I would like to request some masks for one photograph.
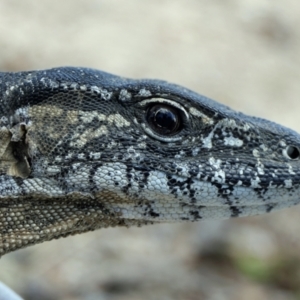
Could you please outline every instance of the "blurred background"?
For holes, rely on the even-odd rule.
[[[62,1],[54,0],[1,0],[0,5],[0,71],[14,71],[49,68],[57,66],[83,66],[101,69],[111,73],[134,78],[159,78],[180,84],[246,113],[270,119],[300,131],[299,111],[300,107],[300,2],[296,0],[142,0],[66,0]],[[218,222],[206,222],[152,226],[141,228],[111,228],[46,243],[5,255],[0,261],[0,280],[12,288],[26,299],[41,300],[69,300],[86,299],[137,300],[141,299],[184,300],[259,300],[272,299],[279,300],[300,299],[300,209],[295,207],[271,215]]]

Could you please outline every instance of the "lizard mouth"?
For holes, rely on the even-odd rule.
[[[286,208],[296,205],[300,202],[300,199],[296,198],[292,198],[294,199],[284,200],[272,201],[268,203],[257,203],[237,204],[231,205],[233,204],[207,205],[184,204],[189,210],[189,214],[194,216],[195,220],[205,220],[222,219],[226,219],[234,217],[242,217],[259,215],[280,210]]]

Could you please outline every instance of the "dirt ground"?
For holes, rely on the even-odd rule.
[[[159,78],[180,84],[246,113],[270,119],[300,131],[299,115],[300,105],[300,2],[296,0],[186,0],[129,0],[125,1],[109,0],[46,0],[42,1],[24,0],[1,0],[0,5],[0,71],[10,71],[40,69],[66,65],[91,67],[131,78]],[[42,244],[6,255],[0,261],[0,280],[11,287],[26,299],[100,300],[156,300],[253,300],[292,300],[300,299],[300,209],[296,207],[266,216],[231,220],[227,221],[161,225],[126,229],[121,228],[107,229]]]

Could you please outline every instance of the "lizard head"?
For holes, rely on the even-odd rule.
[[[3,73],[1,79],[0,179],[0,254],[34,243],[107,226],[129,225],[139,225],[157,222],[194,221],[204,219],[218,219],[259,214],[299,203],[300,163],[300,136],[293,131],[272,122],[238,113],[225,106],[182,87],[159,80],[130,80],[95,70],[76,68],[59,68],[43,71],[12,73]]]

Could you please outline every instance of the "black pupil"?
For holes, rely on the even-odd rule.
[[[177,120],[175,115],[169,110],[165,108],[160,108],[155,114],[155,119],[154,119],[157,125],[157,126],[170,130],[171,132],[176,125]]]
[[[180,114],[177,108],[171,106],[160,104],[158,104],[153,106],[148,110],[147,117],[149,124],[155,132],[156,132],[163,135],[169,135],[173,134],[177,132],[181,124]]]
[[[300,153],[297,147],[292,146],[288,146],[286,152],[287,150],[287,154],[291,159],[295,159],[299,158]]]

